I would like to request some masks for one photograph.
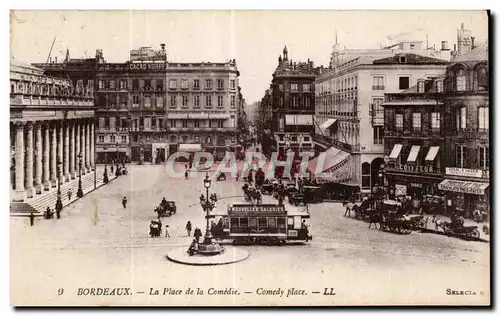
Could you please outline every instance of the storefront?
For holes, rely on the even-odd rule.
[[[489,203],[490,199],[489,184],[488,182],[483,182],[465,181],[450,179],[445,179],[439,184],[439,188],[445,192],[446,201],[448,208],[462,210],[466,212],[467,217],[472,217],[472,212],[477,210],[489,213],[490,207]]]

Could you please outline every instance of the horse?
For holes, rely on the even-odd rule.
[[[350,201],[344,201],[342,206],[346,208],[344,215],[344,216],[348,216],[351,217],[351,210],[354,210],[355,205],[357,209],[357,205],[354,203]]]

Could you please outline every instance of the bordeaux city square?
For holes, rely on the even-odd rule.
[[[10,110],[10,243],[11,305],[22,306],[476,306],[490,306],[490,243],[491,217],[488,30],[488,11],[11,11]]]

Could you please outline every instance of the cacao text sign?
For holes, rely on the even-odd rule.
[[[131,63],[129,66],[130,70],[140,71],[155,70],[163,70],[166,68],[166,64],[164,63]]]

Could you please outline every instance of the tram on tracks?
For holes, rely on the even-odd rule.
[[[211,232],[213,237],[219,240],[232,240],[234,245],[250,245],[255,244],[278,245],[282,245],[293,242],[306,242],[312,238],[309,232],[309,223],[310,215],[307,207],[303,209],[297,207],[272,204],[235,204],[228,205],[226,210],[218,213],[209,214],[208,217],[212,222]]]

